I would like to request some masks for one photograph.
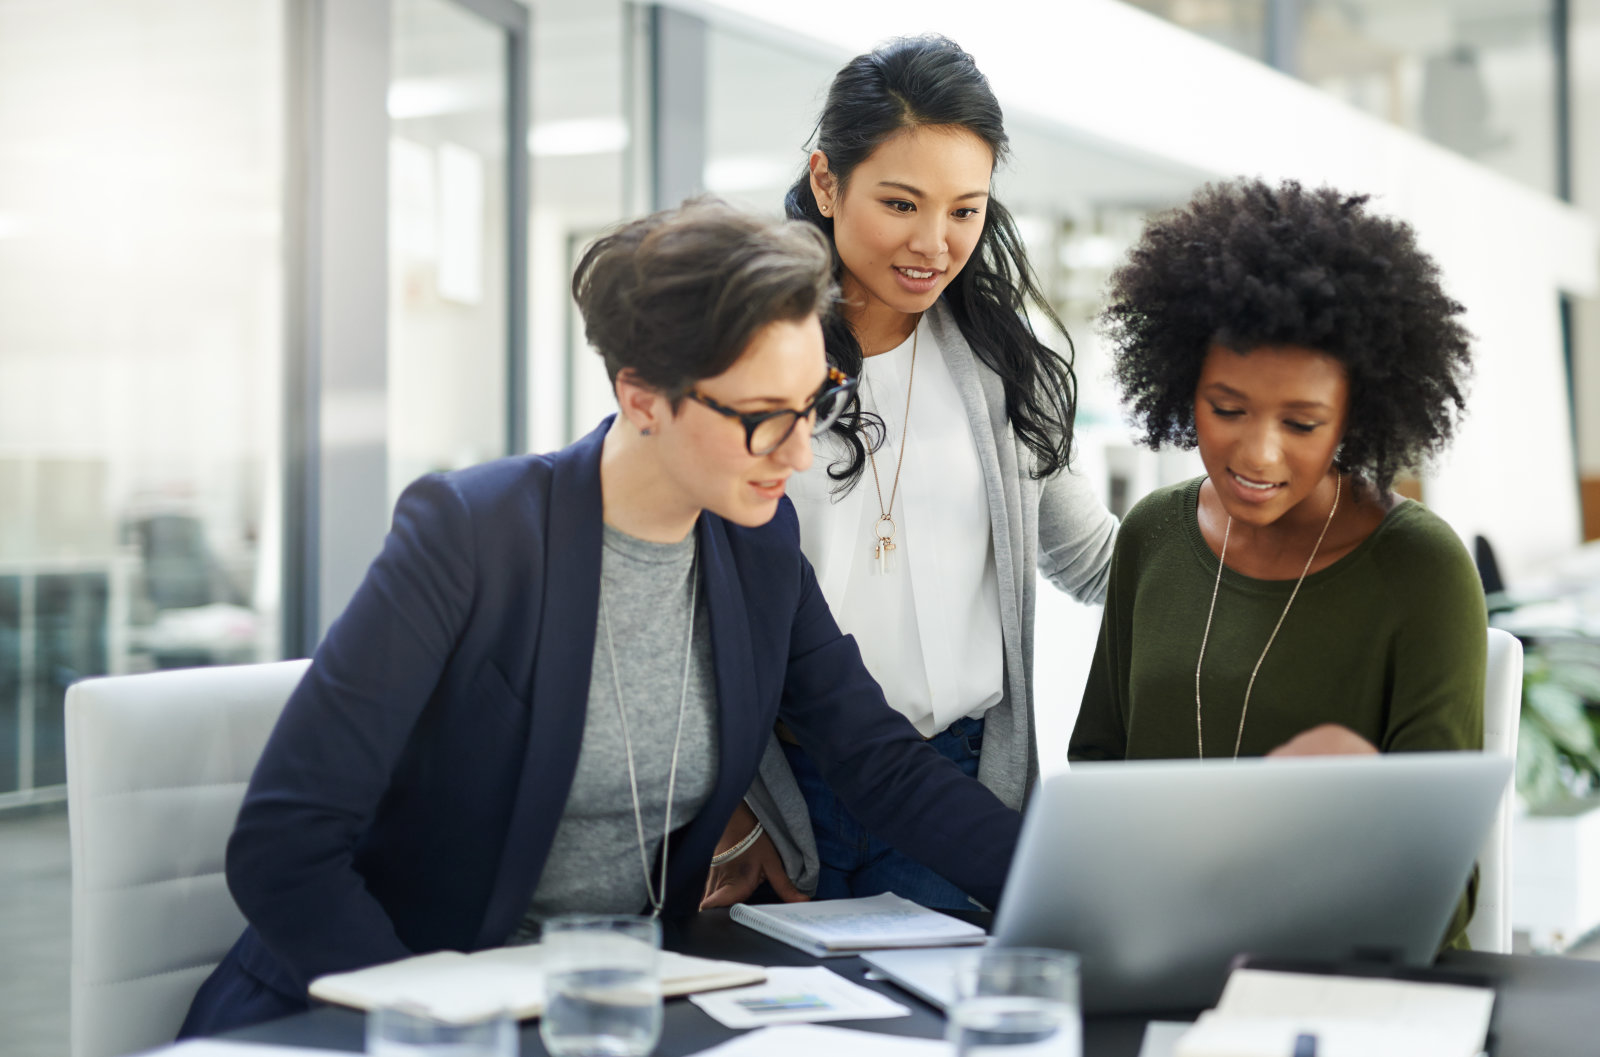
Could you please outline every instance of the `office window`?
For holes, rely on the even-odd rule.
[[[1351,103],[1545,193],[1556,194],[1556,136],[1553,4],[1545,0],[1493,0],[1476,4],[1442,3],[1405,10],[1374,0],[1357,3],[1308,3],[1300,59],[1301,75],[1311,83]]]
[[[1133,5],[1147,10],[1209,40],[1262,61],[1266,61],[1266,34],[1270,7],[1276,0],[1127,0]]]
[[[0,805],[29,798],[64,782],[61,706],[67,684],[87,675],[274,658],[278,652],[281,371],[283,14],[280,0],[62,0],[51,5],[0,0]]]
[[[389,157],[389,230],[388,473],[390,498],[423,473],[471,465],[506,453],[507,363],[506,39],[503,31],[450,0],[395,0],[392,9],[392,68],[388,102],[391,125]]]

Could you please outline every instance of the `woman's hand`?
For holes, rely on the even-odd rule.
[[[748,848],[735,858],[720,865],[711,867],[700,909],[733,905],[749,898],[764,880],[768,882],[779,897],[786,902],[806,901],[810,898],[793,886],[787,875],[780,854],[771,838],[763,834]],[[726,827],[716,849],[719,854],[737,844],[754,830],[757,823],[754,813],[742,801]]]
[[[1377,754],[1379,749],[1347,727],[1330,723],[1317,726],[1305,731],[1267,753],[1268,756],[1354,755]]]

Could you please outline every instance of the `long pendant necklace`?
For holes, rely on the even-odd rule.
[[[668,868],[668,845],[671,829],[671,817],[679,752],[686,708],[687,688],[692,657],[697,587],[696,555],[691,559],[689,572],[691,587],[688,615],[688,629],[676,732],[674,740],[667,787],[659,888],[653,886],[651,881],[635,762],[619,678],[611,624],[606,606],[603,579],[600,594],[600,608],[604,626],[618,712],[625,745],[637,839],[647,895],[652,911],[651,917],[659,917],[664,906]]]
[[[897,527],[892,515],[902,467],[909,427],[909,413],[920,324],[920,318],[913,330],[911,359],[908,374],[905,415],[902,428],[902,435],[888,505],[884,504],[879,477],[874,456],[869,448],[868,457],[874,479],[880,511],[880,516],[874,526],[873,556],[877,561],[880,575],[889,572],[889,553],[895,549],[894,539],[897,531]]]
[[[1252,670],[1244,697],[1233,754],[1234,759],[1238,757],[1251,693],[1258,673],[1313,563],[1336,512],[1341,494],[1341,478],[1335,474],[1336,490],[1332,506],[1312,551],[1269,638]],[[1202,723],[1201,673],[1231,532],[1232,516],[1227,522],[1212,595],[1195,674],[1197,756],[1204,759]]]

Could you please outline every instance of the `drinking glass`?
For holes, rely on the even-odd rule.
[[[617,915],[563,915],[544,922],[541,943],[545,949],[546,981],[545,1008],[540,1020],[540,1036],[552,1057],[644,1057],[654,1049],[661,1031],[662,1003],[658,964],[661,936],[659,923],[651,917]]]
[[[366,1023],[366,1052],[374,1057],[518,1057],[517,1023],[504,1011],[488,1018],[466,1022],[455,1022],[438,1019],[417,1007],[395,1006],[378,1008],[369,1013]]]
[[[947,1038],[954,1043],[959,1057],[1081,1057],[1082,1033],[1079,999],[1078,960],[1075,954],[1055,950],[1023,948],[985,948],[974,952],[955,972],[955,1002],[948,1011]]]

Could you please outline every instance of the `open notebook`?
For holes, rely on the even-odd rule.
[[[463,1022],[481,1019],[505,1009],[520,1020],[538,1016],[544,1005],[545,950],[538,944],[490,949],[469,954],[452,951],[439,951],[350,972],[322,976],[311,983],[310,994],[317,999],[364,1010],[397,1005],[413,1006],[439,1020]],[[763,968],[735,962],[717,961],[662,950],[659,961],[663,995],[668,997],[763,982],[767,977]]]

